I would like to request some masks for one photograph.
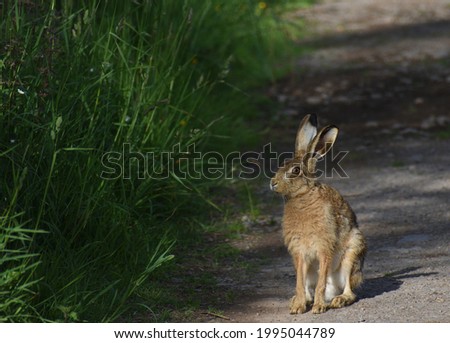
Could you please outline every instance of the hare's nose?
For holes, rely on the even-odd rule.
[[[278,184],[278,182],[273,179],[271,179],[270,184],[270,188],[271,190],[275,190]]]

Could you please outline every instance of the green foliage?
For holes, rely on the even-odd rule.
[[[30,246],[34,235],[43,232],[27,229],[15,224],[16,220],[19,216],[5,216],[0,218],[0,322],[10,321],[14,322],[17,321],[40,319],[31,303],[36,294],[33,290],[34,286],[39,280],[34,277],[34,273],[39,263],[38,255],[30,252]]]
[[[164,179],[154,179],[157,171],[169,168],[168,162],[160,157],[178,143],[182,152],[193,144],[202,149],[223,150],[223,142],[230,142],[225,150],[234,148],[251,136],[244,120],[251,114],[250,99],[242,89],[273,76],[271,66],[279,47],[286,43],[281,32],[276,32],[279,14],[285,2],[221,1],[182,0],[178,1],[8,1],[1,8],[0,79],[0,209],[1,213],[0,252],[0,321],[112,321],[127,308],[128,300],[155,270],[173,258],[170,253],[177,231],[192,232],[191,220],[207,201],[206,191],[211,183],[204,180],[182,179],[173,171]],[[101,178],[105,168],[105,153],[123,151],[125,143],[133,152],[152,153],[156,164],[143,179],[138,177],[139,163],[130,159],[131,177]]]

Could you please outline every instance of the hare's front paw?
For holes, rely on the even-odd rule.
[[[290,314],[306,313],[306,303],[304,299],[302,300],[298,297],[294,295],[291,299],[290,304]]]
[[[315,314],[319,314],[323,313],[327,311],[327,306],[324,304],[315,303],[312,308],[312,313]]]

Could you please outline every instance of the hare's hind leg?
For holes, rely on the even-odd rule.
[[[299,254],[295,254],[297,255],[293,255],[293,259],[294,265],[296,272],[296,294],[292,298],[290,304],[290,313],[293,314],[304,313],[307,309],[307,299],[307,295],[305,291],[305,284],[306,286],[305,278],[307,270],[307,267],[305,263],[304,258]]]
[[[343,281],[344,285],[343,293],[333,298],[329,307],[335,308],[339,308],[350,305],[355,302],[356,296],[353,290],[361,284],[363,280],[362,270],[362,266],[366,249],[366,243],[361,233],[358,229],[354,229],[353,234],[349,241],[347,248],[342,259],[339,274],[340,272],[340,279]]]

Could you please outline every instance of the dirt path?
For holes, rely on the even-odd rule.
[[[308,20],[314,38],[299,43],[315,47],[314,51],[297,62],[299,71],[269,90],[268,94],[280,103],[280,110],[272,121],[269,140],[281,151],[291,151],[296,128],[301,117],[307,113],[318,113],[322,125],[332,122],[341,128],[337,149],[351,151],[342,164],[349,177],[325,180],[340,190],[349,201],[357,214],[360,226],[368,240],[369,248],[365,268],[366,281],[359,291],[359,301],[348,308],[329,311],[321,315],[289,315],[288,302],[294,291],[295,276],[291,261],[282,243],[280,225],[283,200],[268,190],[268,180],[256,195],[263,199],[265,216],[249,224],[249,232],[234,243],[248,260],[261,267],[248,275],[226,275],[226,287],[240,291],[236,299],[222,304],[223,315],[236,322],[450,322],[450,54],[450,0],[396,0],[361,0],[345,1],[327,0],[307,10],[292,14],[291,18],[302,17]]]

